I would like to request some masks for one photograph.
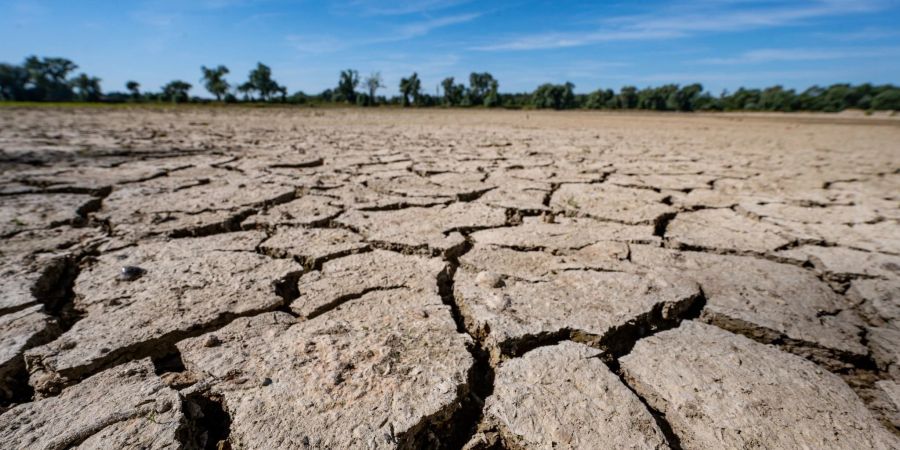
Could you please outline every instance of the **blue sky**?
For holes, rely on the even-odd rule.
[[[701,82],[710,91],[779,84],[796,88],[839,82],[900,83],[900,0],[818,0],[796,1],[761,0],[633,1],[597,1],[335,0],[327,2],[272,0],[52,0],[0,0],[0,61],[18,63],[31,54],[68,57],[80,65],[79,69],[102,78],[104,91],[123,90],[126,80],[138,80],[146,90],[154,90],[176,77],[195,84],[193,95],[206,95],[199,82],[199,66],[224,64],[231,69],[230,82],[241,82],[258,60],[272,67],[275,79],[292,91],[318,92],[335,85],[340,69],[355,68],[363,75],[379,70],[388,86],[381,94],[394,94],[400,78],[417,70],[425,90],[431,93],[446,75],[465,81],[471,71],[490,71],[500,82],[501,91],[532,91],[539,83],[573,81],[579,93],[631,84],[641,87],[669,83]]]

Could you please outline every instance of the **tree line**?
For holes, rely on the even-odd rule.
[[[814,86],[802,91],[775,86],[762,89],[741,89],[714,95],[698,84],[681,85],[673,84],[639,89],[634,86],[624,86],[616,92],[611,89],[598,89],[587,94],[576,94],[572,83],[540,85],[531,93],[499,93],[499,81],[489,73],[471,73],[467,84],[459,82],[452,77],[444,78],[433,94],[425,92],[417,73],[401,79],[399,85],[399,94],[391,97],[378,95],[378,91],[386,87],[380,74],[376,72],[362,78],[356,70],[349,69],[340,72],[336,87],[317,94],[307,94],[301,91],[288,95],[287,88],[274,80],[271,68],[259,62],[248,74],[245,83],[233,84],[225,79],[230,70],[224,65],[212,67],[201,66],[200,83],[217,101],[226,103],[253,102],[304,104],[342,103],[363,106],[391,105],[427,107],[431,106],[566,109],[649,110],[658,111],[812,111],[835,112],[850,108],[869,110],[900,110],[900,88],[890,85],[852,84],[835,84],[826,87]],[[85,73],[74,74],[79,66],[65,58],[28,56],[21,65],[0,63],[0,100],[64,102],[68,101],[105,102],[207,102],[211,100],[189,96],[193,85],[185,80],[173,80],[156,92],[144,92],[137,81],[127,81],[124,91],[102,92],[100,79]]]

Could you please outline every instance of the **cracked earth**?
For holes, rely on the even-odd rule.
[[[1,109],[0,117],[0,443],[16,449],[111,448],[186,449],[302,448],[317,449],[597,449],[900,448],[900,121],[819,116],[633,115],[493,111],[386,111],[200,107],[174,109]]]

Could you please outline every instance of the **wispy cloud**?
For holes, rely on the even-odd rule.
[[[866,27],[857,31],[841,32],[823,32],[815,33],[815,36],[825,38],[836,41],[846,42],[873,41],[900,37],[900,30],[889,29],[878,27]]]
[[[719,73],[707,71],[699,72],[682,72],[658,73],[646,75],[632,74],[622,74],[617,77],[633,83],[647,83],[651,84],[662,83],[692,83],[696,82],[709,83],[721,83],[742,85],[746,83],[765,82],[772,80],[788,81],[793,80],[810,80],[822,75],[821,71],[801,70],[793,71],[764,71],[749,73]]]
[[[468,13],[437,18],[409,24],[399,27],[395,34],[368,42],[390,42],[409,39],[429,34],[432,31],[437,29],[469,22],[480,17],[482,13]]]
[[[700,3],[700,7],[691,7],[687,5],[680,5],[650,14],[618,17],[601,21],[604,23],[632,30],[664,30],[684,33],[724,31],[729,32],[781,26],[794,25],[806,20],[825,17],[876,11],[884,7],[884,2],[877,0],[814,0],[812,1],[790,2],[786,6],[780,2],[775,6],[770,3],[767,7],[746,8],[746,4],[739,6],[735,9],[732,4],[726,8],[721,7],[729,2]]]
[[[164,13],[148,10],[140,10],[132,13],[131,16],[134,20],[144,25],[159,28],[164,28],[171,27],[180,17],[180,15],[175,13]]]
[[[329,36],[317,35],[302,35],[292,34],[285,37],[289,46],[302,53],[311,54],[320,54],[331,53],[347,49],[353,45],[347,40]]]
[[[684,33],[668,31],[636,31],[618,30],[614,31],[575,33],[547,33],[520,37],[503,42],[472,47],[472,50],[491,51],[552,49],[575,47],[604,42],[624,41],[647,40],[682,37]]]
[[[472,0],[395,0],[390,2],[386,2],[382,0],[351,0],[339,6],[342,11],[355,11],[362,15],[402,15],[418,13],[424,13],[442,10],[468,3]]]
[[[380,44],[403,41],[427,35],[435,30],[472,21],[478,18],[483,14],[477,12],[440,17],[417,22],[408,23],[397,27],[375,37],[367,38],[352,39],[318,35],[287,35],[286,39],[294,48],[304,53],[319,54],[340,51],[359,46]]]
[[[505,41],[477,46],[473,49],[486,51],[531,50],[575,47],[605,42],[671,39],[686,37],[700,33],[717,32],[731,32],[794,25],[813,19],[876,11],[886,6],[882,0],[823,0],[792,2],[786,5],[781,2],[767,2],[764,7],[751,6],[745,1],[717,1],[679,4],[647,14],[612,17],[597,21],[599,28],[580,32],[546,33],[518,36]]]
[[[813,61],[895,57],[900,56],[900,48],[858,48],[848,49],[816,48],[785,48],[781,49],[758,49],[745,52],[735,58],[710,58],[697,61],[702,64],[721,64],[725,65],[765,63],[772,62]]]

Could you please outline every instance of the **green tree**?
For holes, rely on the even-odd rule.
[[[204,86],[210,93],[214,95],[217,101],[221,101],[227,93],[230,87],[229,83],[223,77],[229,73],[229,69],[225,65],[220,65],[214,68],[209,68],[205,66],[201,66],[201,70],[203,75],[201,80],[204,84]]]
[[[131,94],[133,100],[139,100],[141,95],[140,90],[140,84],[135,81],[131,80],[126,83],[126,88]]]
[[[443,101],[446,106],[457,106],[462,104],[465,94],[465,86],[462,84],[455,84],[455,79],[452,77],[447,77],[440,83],[444,93]]]
[[[421,90],[421,84],[419,79],[417,73],[413,73],[409,78],[402,78],[399,85],[401,97],[401,102],[404,107],[411,105],[409,104],[419,105]]]
[[[637,88],[633,86],[625,86],[620,89],[618,97],[618,103],[620,108],[627,109],[634,109],[638,107],[638,101]]]
[[[99,101],[102,94],[100,84],[100,79],[96,77],[91,77],[84,73],[82,73],[71,80],[71,84],[77,90],[77,98],[81,101]]]
[[[794,90],[785,90],[781,85],[776,85],[762,90],[759,101],[759,105],[760,109],[768,111],[778,111],[787,112],[794,111],[797,107],[797,97]]]
[[[79,67],[71,61],[64,58],[39,58],[35,56],[30,56],[25,59],[24,67],[28,73],[32,99],[38,100],[57,101],[71,100],[73,92],[68,80],[69,74]]]
[[[5,100],[26,100],[27,86],[29,79],[29,72],[23,67],[10,64],[0,63],[0,99]]]
[[[340,72],[339,81],[336,91],[336,101],[342,101],[348,103],[355,103],[357,95],[356,93],[356,89],[359,83],[359,79],[358,72],[352,69],[348,69]]]
[[[583,106],[588,109],[602,109],[606,108],[613,109],[617,107],[616,97],[613,91],[609,89],[605,90],[599,89],[588,95]]]
[[[486,72],[482,73],[473,73],[470,74],[469,81],[468,101],[470,105],[484,105],[488,96],[492,94],[495,98],[497,96],[498,84],[491,74]],[[492,98],[491,101],[496,100]]]
[[[574,85],[567,81],[564,85],[547,83],[538,87],[532,95],[532,104],[535,108],[542,109],[554,109],[558,110],[574,108],[576,106],[574,92],[573,94]]]
[[[892,110],[896,111],[900,110],[900,89],[892,87],[881,92],[874,96],[871,102],[871,108],[877,110]]]
[[[374,104],[376,97],[377,90],[385,87],[380,72],[374,72],[367,77],[364,82],[368,91],[369,103]]]
[[[237,86],[236,91],[241,94],[244,101],[253,101],[252,94],[254,90],[254,86],[248,81]]]
[[[162,95],[163,99],[176,103],[188,102],[189,98],[188,93],[193,86],[189,83],[179,80],[173,80],[164,86],[162,90]]]
[[[686,112],[693,111],[695,108],[695,103],[703,91],[702,85],[695,83],[680,88],[674,87],[674,89],[670,87],[668,93],[666,107],[671,110]]]
[[[490,82],[489,87],[487,93],[484,98],[483,105],[486,107],[495,107],[500,105],[499,88],[499,84],[497,80],[493,79]]]
[[[238,87],[238,91],[244,94],[245,98],[252,98],[252,93],[255,92],[259,94],[259,98],[264,101],[269,101],[274,94],[280,94],[283,99],[286,95],[286,88],[280,85],[272,79],[272,72],[270,68],[262,63],[258,63],[256,68],[249,72],[248,81]]]

